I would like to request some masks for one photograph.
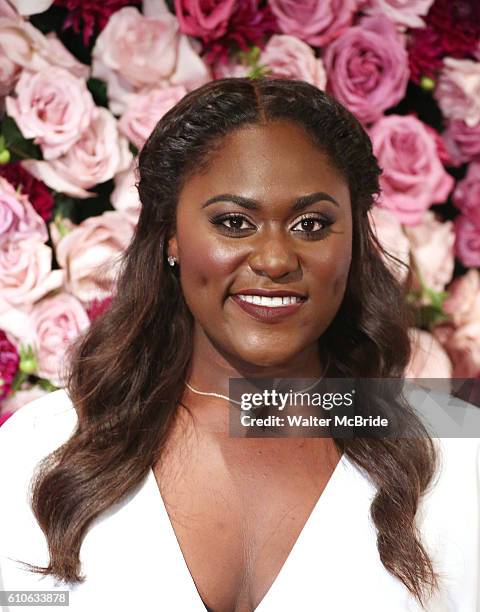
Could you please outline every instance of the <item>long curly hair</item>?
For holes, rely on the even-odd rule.
[[[348,182],[352,206],[352,261],[344,298],[336,317],[319,340],[319,349],[330,365],[327,375],[337,377],[401,379],[410,356],[408,328],[412,321],[403,290],[384,262],[385,253],[372,230],[367,213],[380,192],[378,177],[382,174],[367,134],[354,116],[330,96],[307,82],[263,77],[258,79],[230,78],[214,80],[189,93],[161,118],[139,155],[139,192],[142,210],[131,242],[123,255],[111,305],[71,347],[66,388],[79,418],[70,438],[41,462],[33,480],[31,503],[33,512],[47,539],[50,557],[48,567],[30,566],[35,571],[68,582],[81,582],[79,554],[83,537],[92,521],[138,486],[161,456],[174,422],[191,366],[193,319],[182,294],[178,275],[166,262],[166,244],[174,229],[178,193],[189,177],[205,168],[225,135],[242,126],[264,124],[276,120],[288,120],[300,126]],[[377,545],[382,565],[405,585],[421,605],[438,586],[438,577],[416,529],[415,518],[420,499],[433,479],[437,463],[436,449],[416,416],[394,396],[391,401],[407,435],[391,438],[366,437],[334,438],[336,445],[376,486],[370,513],[377,530]]]

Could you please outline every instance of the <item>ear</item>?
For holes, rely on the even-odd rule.
[[[177,258],[178,260],[178,246],[176,234],[174,234],[170,237],[168,241],[167,250],[167,256],[173,256]]]

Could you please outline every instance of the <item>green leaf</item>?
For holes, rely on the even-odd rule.
[[[21,159],[42,159],[41,151],[38,145],[34,144],[33,139],[25,139],[19,129],[15,121],[10,116],[5,116],[1,124],[1,135],[4,140],[4,146],[11,152],[14,161]]]
[[[55,391],[59,389],[60,388],[56,386],[47,379],[39,378],[38,381],[38,385],[43,389],[49,392]]]
[[[91,93],[97,106],[102,106],[108,108],[108,104],[107,83],[104,81],[93,77],[87,80],[87,87]]]

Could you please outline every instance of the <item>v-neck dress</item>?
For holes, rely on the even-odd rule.
[[[376,489],[368,477],[343,455],[305,524],[283,566],[255,612],[421,612],[480,612],[479,564],[480,560],[480,439],[435,438],[442,459],[434,482],[422,499],[417,516],[417,524],[424,544],[441,578],[440,588],[422,609],[401,581],[388,572],[381,563],[376,544],[377,533],[369,512]],[[80,552],[81,572],[87,579],[81,584],[55,582],[53,577],[30,573],[19,561],[46,566],[49,558],[45,537],[37,523],[29,505],[28,486],[37,463],[69,438],[77,422],[76,412],[65,390],[58,390],[27,404],[7,420],[0,430],[0,591],[68,591],[70,612],[100,611],[105,612],[205,612],[205,607],[181,551],[152,469],[134,491],[94,520],[83,539]],[[58,612],[59,606],[41,606],[42,611]],[[0,606],[2,612],[13,612],[17,607]],[[24,605],[22,609],[39,609]]]

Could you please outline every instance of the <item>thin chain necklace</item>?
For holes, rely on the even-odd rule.
[[[213,392],[207,392],[201,391],[192,387],[189,383],[185,381],[187,387],[192,391],[200,395],[218,397],[234,403],[240,405],[243,403],[232,399],[227,396]],[[302,390],[298,391],[298,393],[302,393],[309,390],[316,385],[318,381],[316,380],[313,384]]]

